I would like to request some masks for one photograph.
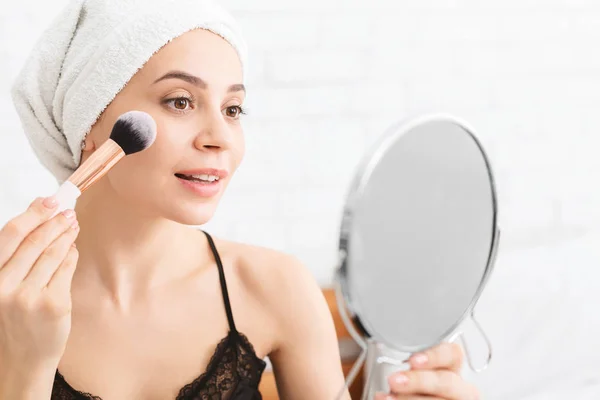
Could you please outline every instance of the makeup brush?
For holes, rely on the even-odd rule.
[[[70,207],[77,198],[87,189],[102,177],[119,161],[124,157],[144,150],[154,143],[157,132],[155,120],[149,114],[139,111],[130,111],[121,115],[114,125],[109,139],[104,143],[93,153],[77,169],[59,188],[55,195],[58,202],[58,208],[54,215]]]

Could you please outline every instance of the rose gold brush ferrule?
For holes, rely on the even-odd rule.
[[[78,168],[67,180],[75,185],[82,193],[93,184],[101,178],[122,158],[126,155],[120,146],[110,138],[104,143],[84,162]]]

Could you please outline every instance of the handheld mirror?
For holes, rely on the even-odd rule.
[[[382,346],[392,351],[411,354],[430,348],[444,341],[462,338],[459,328],[466,319],[471,319],[486,342],[487,358],[482,368],[474,367],[467,343],[463,340],[469,365],[476,371],[485,368],[491,359],[491,345],[474,317],[474,307],[492,270],[499,236],[497,225],[497,202],[493,176],[489,161],[480,143],[466,123],[449,116],[424,116],[392,127],[363,159],[351,185],[344,211],[339,241],[340,261],[336,275],[337,297],[347,328],[364,350],[363,354],[367,359],[367,382],[363,398],[368,395],[374,364],[389,363],[401,366],[405,359],[369,354],[378,351]],[[348,376],[348,385],[355,376]]]

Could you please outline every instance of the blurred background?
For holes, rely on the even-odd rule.
[[[336,261],[338,229],[348,184],[363,153],[391,124],[414,115],[431,112],[448,112],[470,122],[491,158],[498,187],[502,236],[496,270],[476,312],[495,345],[495,361],[487,372],[471,377],[482,389],[486,399],[600,399],[600,241],[600,135],[600,120],[596,117],[600,99],[600,2],[589,0],[507,0],[503,1],[381,0],[221,0],[241,23],[250,47],[248,114],[245,124],[248,149],[246,158],[208,229],[217,236],[274,248],[300,257],[323,287],[330,286]],[[38,163],[27,142],[9,96],[9,87],[40,32],[66,1],[21,0],[0,5],[0,225],[22,210],[36,196],[52,193],[57,183]]]

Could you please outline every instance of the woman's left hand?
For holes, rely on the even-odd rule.
[[[410,359],[411,370],[396,373],[389,377],[388,381],[390,389],[390,394],[379,394],[374,398],[378,400],[479,400],[479,394],[476,388],[462,379],[460,374],[463,362],[463,352],[458,344],[444,343],[425,352],[413,355]]]

